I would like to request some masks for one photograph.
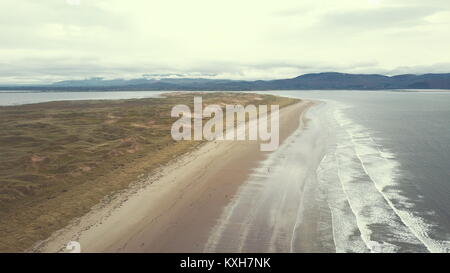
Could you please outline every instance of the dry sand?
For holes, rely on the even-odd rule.
[[[196,150],[177,159],[141,181],[128,190],[118,194],[94,208],[86,215],[76,220],[69,226],[54,233],[51,237],[32,248],[31,252],[62,252],[69,241],[79,241],[82,252],[202,252],[211,232],[223,210],[237,191],[240,185],[246,180],[258,163],[267,156],[267,152],[261,152],[258,141],[217,141],[206,143]],[[280,143],[298,128],[302,115],[313,103],[309,101],[303,101],[280,110]]]

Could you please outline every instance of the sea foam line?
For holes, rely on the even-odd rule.
[[[335,109],[334,116],[338,126],[336,131],[337,135],[337,143],[335,154],[338,170],[338,176],[352,211],[356,218],[358,227],[360,231],[362,239],[372,252],[396,252],[400,250],[400,246],[396,242],[402,242],[410,249],[419,249],[422,244],[411,232],[408,228],[395,213],[377,189],[372,178],[367,174],[362,165],[363,163],[357,153],[355,144],[352,140],[348,128],[353,128],[358,125],[347,119],[344,119],[338,115]],[[363,129],[364,134],[359,134],[366,137],[366,133]]]
[[[405,204],[413,204],[407,198],[398,194],[386,192],[386,187],[391,186],[399,186],[395,181],[394,175],[395,171],[398,167],[398,163],[392,159],[395,155],[391,152],[384,152],[379,149],[380,145],[367,133],[368,129],[360,125],[353,124],[353,128],[347,125],[354,123],[345,117],[341,110],[336,110],[336,115],[338,123],[347,133],[350,137],[355,149],[355,153],[359,160],[364,171],[373,182],[375,187],[390,207],[400,219],[403,223],[420,242],[431,252],[449,252],[449,241],[440,241],[433,239],[428,235],[431,225],[407,211],[398,209],[392,202],[389,195]],[[377,156],[374,160],[380,160],[385,162],[369,163],[367,157],[370,157],[370,153],[364,153],[363,150],[376,150]],[[385,167],[383,174],[389,173],[380,177],[370,165],[374,165],[378,166],[382,163]],[[372,144],[370,145],[363,143],[359,140],[355,139],[355,134],[360,136],[365,140]],[[390,158],[385,158],[387,154]]]

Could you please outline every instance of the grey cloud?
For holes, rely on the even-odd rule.
[[[126,23],[126,18],[122,15],[114,14],[91,4],[87,1],[79,5],[69,5],[63,0],[49,0],[45,1],[25,0],[18,1],[6,0],[2,0],[0,12],[0,25],[3,24],[10,26],[36,26],[41,24],[50,23],[80,26],[98,26],[118,28],[122,28]]]
[[[108,34],[127,31],[128,27],[128,23],[127,18],[123,15],[116,14],[93,5],[90,5],[88,1],[84,2],[80,5],[68,5],[65,0],[49,0],[45,1],[25,0],[20,1],[6,0],[2,0],[0,11],[0,48],[25,49],[57,49],[84,48],[88,47],[93,48],[97,48],[95,37],[88,37],[91,39],[80,39],[75,36],[65,35],[49,39],[47,36],[46,27],[53,26],[57,26],[60,31],[69,33],[75,29],[81,34],[86,35],[87,31],[93,28],[100,28],[103,32]]]
[[[245,66],[247,67],[264,70],[268,69],[287,68],[295,68],[302,71],[312,72],[335,71],[352,70],[373,68],[378,66],[378,62],[374,61],[366,61],[356,62],[344,65],[334,65],[326,64],[318,62],[310,63],[293,62],[285,61],[279,61],[277,62],[265,62],[254,64],[250,64]]]
[[[410,27],[425,23],[424,18],[442,10],[438,7],[431,7],[429,6],[425,7],[418,6],[414,7],[393,7],[373,8],[362,10],[346,11],[329,13],[322,16],[317,26],[318,28],[326,27],[330,28],[367,29],[387,28],[396,27]]]
[[[444,62],[446,63],[438,63],[430,65],[424,66],[401,66],[391,70],[386,71],[385,73],[389,75],[408,74],[414,74],[435,73],[449,73],[450,71],[450,63]]]
[[[198,78],[202,77],[209,78],[223,77],[223,75],[234,75],[238,78],[244,76],[250,71],[270,71],[288,68],[294,71],[298,71],[298,74],[315,72],[330,71],[346,71],[357,68],[373,66],[376,64],[370,62],[360,63],[344,66],[334,66],[315,63],[305,64],[283,61],[279,61],[255,63],[240,63],[216,62],[200,63],[185,67],[180,67],[156,63],[124,64],[117,65],[109,63],[103,63],[100,59],[94,58],[55,58],[28,58],[7,62],[0,63],[0,83],[9,82],[19,82],[23,79],[40,81],[54,81],[61,80],[80,79],[93,77],[124,78],[131,77],[135,78],[142,77],[157,78],[166,77],[187,78],[185,77]],[[278,75],[281,77],[288,77],[291,75]]]
[[[445,7],[448,8],[450,7],[450,2],[447,0],[425,0],[427,1],[421,0],[397,0],[397,2],[396,3],[400,5],[422,5],[425,3],[428,5],[430,5],[443,8]]]
[[[217,74],[215,73],[204,73],[196,72],[193,72],[189,73],[147,73],[142,75],[142,77],[149,78],[203,78],[207,78],[217,76]]]
[[[387,70],[379,66],[377,62],[369,61],[343,65],[319,64],[303,64],[292,62],[270,62],[251,64],[238,64],[232,65],[226,67],[209,65],[202,67],[198,65],[194,67],[178,68],[154,63],[135,65],[107,65],[99,63],[97,59],[63,59],[55,58],[53,59],[32,59],[24,60],[18,63],[0,63],[0,84],[12,82],[19,83],[33,82],[42,83],[48,83],[63,80],[70,80],[83,79],[95,77],[116,78],[138,78],[142,77],[151,78],[230,78],[238,79],[245,75],[250,70],[255,70],[263,72],[286,68],[293,68],[294,74],[287,75],[282,73],[275,76],[268,76],[263,79],[286,78],[293,77],[302,74],[324,72],[365,73],[373,73],[391,75],[414,73],[414,74],[433,73],[444,73],[450,71],[450,63],[440,63],[427,66],[408,66]],[[247,78],[250,79],[259,79],[257,78]]]
[[[162,65],[149,63],[145,64],[120,64],[102,63],[99,59],[93,58],[28,58],[7,62],[0,62],[0,83],[9,82],[21,82],[21,78],[32,81],[51,81],[73,79],[80,79],[98,76],[103,77],[121,78],[125,76],[137,77],[147,71],[169,71],[173,68]]]

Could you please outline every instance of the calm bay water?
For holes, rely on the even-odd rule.
[[[145,98],[157,96],[164,92],[156,91],[126,91],[104,92],[50,92],[28,91],[0,91],[0,106],[16,105],[25,104],[39,103],[51,101],[83,100],[104,100]]]

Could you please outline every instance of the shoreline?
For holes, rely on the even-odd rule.
[[[151,176],[143,179],[130,188],[116,195],[110,200],[104,202],[66,227],[54,233],[47,239],[28,250],[34,252],[62,252],[69,241],[80,241],[82,252],[202,252],[210,233],[225,207],[259,162],[268,156],[268,152],[259,152],[259,143],[254,141],[215,141],[210,142],[162,167]],[[301,125],[300,120],[314,102],[303,100],[299,103],[280,109],[280,144]]]

